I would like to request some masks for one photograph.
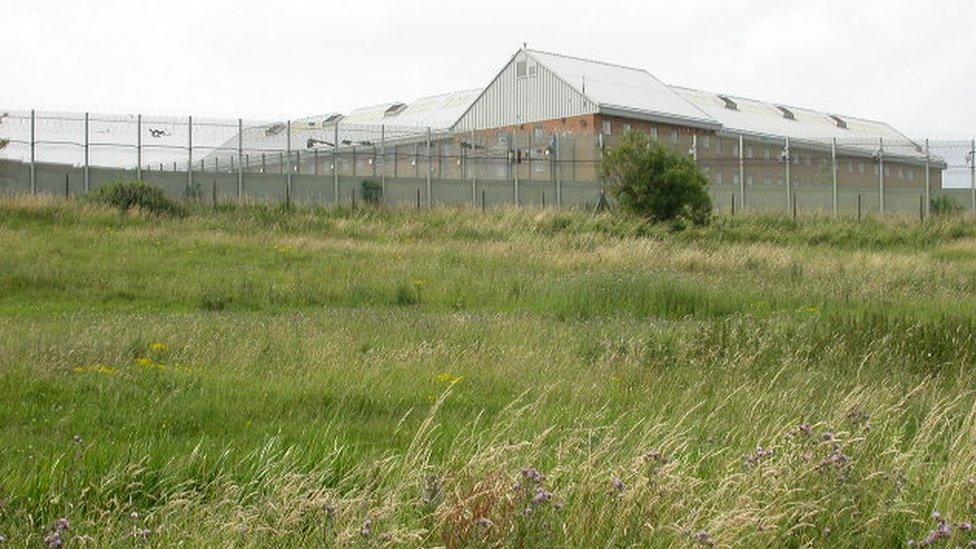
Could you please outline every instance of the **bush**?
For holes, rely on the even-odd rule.
[[[183,215],[182,208],[176,203],[165,196],[162,190],[142,182],[115,182],[103,186],[88,194],[87,198],[93,202],[105,204],[115,207],[122,211],[137,209],[159,215]]]
[[[623,137],[619,145],[607,150],[600,167],[601,177],[610,184],[610,190],[622,208],[652,221],[689,221],[696,224],[707,224],[712,210],[711,200],[707,192],[708,179],[691,159],[675,153],[652,140],[643,133],[630,132]]]
[[[930,210],[933,215],[944,216],[956,215],[962,212],[963,207],[951,198],[943,195],[932,198],[930,202]]]
[[[363,180],[361,183],[361,189],[363,200],[367,205],[379,205],[382,198],[382,185],[378,182],[374,180]]]

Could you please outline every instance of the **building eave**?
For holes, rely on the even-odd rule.
[[[598,114],[649,121],[712,131],[717,131],[722,128],[722,124],[712,121],[692,118],[682,117],[664,113],[606,104],[600,104],[598,107]]]

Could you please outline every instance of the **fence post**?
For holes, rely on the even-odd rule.
[[[243,123],[241,117],[238,120],[238,177],[237,194],[238,202],[241,202],[243,198],[243,185],[244,187],[243,178],[244,161],[243,150]]]
[[[470,130],[470,140],[469,157],[465,163],[465,167],[471,179],[472,204],[472,208],[477,208],[477,181],[473,167],[473,158],[476,150],[475,143],[475,135],[474,130]]]
[[[336,206],[340,204],[339,189],[339,124],[338,120],[334,122],[333,149],[333,163],[332,163],[334,194]]]
[[[787,136],[785,140],[784,156],[785,162],[785,181],[787,204],[788,210],[791,206],[792,200],[791,171],[791,157],[790,140]]]
[[[188,116],[188,150],[187,173],[187,181],[188,189],[192,192],[193,180],[193,142],[192,138],[193,128],[193,116]]]
[[[137,138],[136,142],[137,156],[137,180],[142,182],[142,114],[137,114]]]
[[[89,157],[90,145],[89,122],[90,115],[87,111],[84,116],[84,171],[83,169],[84,177],[84,189],[86,193],[90,191],[90,164]]]
[[[862,197],[861,193],[858,193],[857,198],[857,220],[860,221],[862,217]]]
[[[925,209],[926,217],[929,217],[931,204],[930,197],[930,143],[928,137],[925,141],[925,173],[923,181],[925,186],[924,191]]]
[[[739,184],[740,186],[740,204],[741,206],[740,211],[745,212],[746,202],[745,167],[744,139],[742,134],[739,134],[738,139]]]
[[[521,154],[518,145],[518,131],[513,129],[512,149],[514,154],[511,160],[511,164],[513,171],[513,199],[516,207],[520,206],[519,171]]]
[[[35,149],[36,145],[35,132],[35,123],[36,117],[34,108],[30,112],[30,194],[36,194],[36,166]]]
[[[431,141],[431,128],[427,126],[426,141],[426,155],[427,159],[426,168],[426,189],[427,195],[426,200],[428,208],[432,206],[432,187],[431,176],[432,168],[431,164],[432,160]]]
[[[971,141],[970,160],[971,190],[972,210],[976,214],[976,139]]]
[[[291,135],[291,122],[289,119],[286,123],[286,145],[287,163],[285,167],[286,171],[286,206],[290,209],[290,201],[292,181],[292,158]]]
[[[381,126],[381,146],[379,162],[380,163],[381,183],[381,199],[386,196],[386,149],[385,128],[385,124]]]
[[[832,213],[835,218],[838,213],[838,174],[837,151],[837,139],[833,137],[831,145],[832,178]]]
[[[879,178],[879,214],[885,214],[884,187],[885,180],[884,171],[884,159],[883,138],[879,138],[878,160]]]
[[[698,137],[697,133],[693,133],[692,138],[692,143],[691,154],[693,162],[697,165],[698,163]]]
[[[561,162],[560,155],[560,148],[559,135],[557,132],[554,136],[555,173],[556,195],[556,204],[557,208],[562,208],[562,197]]]

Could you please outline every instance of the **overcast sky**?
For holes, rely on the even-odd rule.
[[[0,0],[0,109],[72,110],[258,118],[299,117],[486,85],[520,45],[645,68],[666,82],[886,121],[912,136],[957,137],[976,135],[976,0],[822,0],[544,1],[396,1],[392,0],[306,1]]]

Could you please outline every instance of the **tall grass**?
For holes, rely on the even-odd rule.
[[[921,225],[879,221],[864,229],[846,221],[743,218],[680,234],[627,218],[547,211],[280,211],[256,206],[192,212],[183,219],[160,220],[62,201],[15,199],[0,203],[0,441],[0,534],[15,544],[38,545],[56,535],[72,544],[240,545],[571,546],[771,545],[890,546],[916,541],[966,546],[976,508],[976,404],[971,368],[976,358],[976,317],[971,310],[976,245],[962,220]]]

